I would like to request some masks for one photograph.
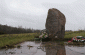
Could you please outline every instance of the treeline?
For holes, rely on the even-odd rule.
[[[40,32],[40,30],[37,30],[29,28],[28,29],[26,28],[22,28],[21,26],[17,27],[13,27],[5,25],[1,25],[0,23],[0,34],[13,34],[26,33],[31,33]]]

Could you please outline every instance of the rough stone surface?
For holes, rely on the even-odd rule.
[[[46,23],[46,29],[49,34],[49,38],[55,38],[56,35],[58,37],[56,38],[63,39],[64,38],[65,32],[65,24],[66,20],[64,14],[63,14],[58,10],[54,8],[50,9],[49,8],[48,13]]]

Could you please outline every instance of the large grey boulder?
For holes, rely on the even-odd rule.
[[[58,9],[53,8],[51,9],[50,10],[49,8],[47,17],[46,22],[46,29],[49,34],[49,38],[53,38],[51,39],[55,38],[55,36],[60,39],[63,39],[65,34],[65,24],[66,20],[64,14],[59,11]]]

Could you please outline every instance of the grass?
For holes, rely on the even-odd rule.
[[[0,49],[2,47],[11,46],[21,42],[34,40],[34,37],[38,35],[35,33],[26,33],[24,34],[8,34],[0,35]]]
[[[0,35],[0,48],[3,47],[12,46],[21,42],[27,41],[31,41],[35,39],[34,38],[39,36],[39,34],[35,33],[26,33],[22,34],[8,34]],[[84,36],[85,38],[85,32],[84,31],[82,32],[77,31],[73,32],[65,32],[65,37],[63,38],[68,39],[70,39],[75,36]]]
[[[73,32],[65,32],[65,37],[63,38],[71,38],[77,36],[84,36],[85,38],[85,32],[84,31],[80,32],[81,31],[77,31]]]

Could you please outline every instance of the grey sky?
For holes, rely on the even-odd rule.
[[[66,30],[73,30],[84,29],[85,27],[84,23],[85,23],[84,19],[85,21],[85,0],[35,0],[37,1],[33,0],[0,0],[0,24],[6,25],[4,24],[6,24],[10,26],[15,26],[13,27],[21,26],[25,28],[25,27],[29,28],[40,29],[45,29],[45,24],[47,16],[48,9],[53,8],[55,8],[59,10],[65,15],[66,19]]]

